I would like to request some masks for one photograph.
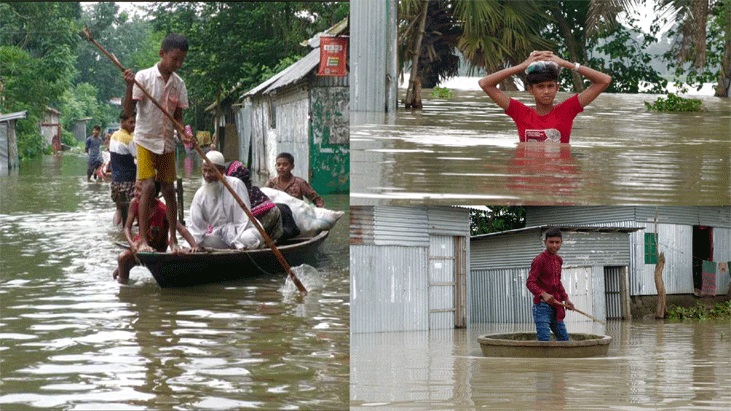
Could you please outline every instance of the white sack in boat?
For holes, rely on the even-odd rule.
[[[332,229],[338,220],[344,215],[344,211],[336,211],[323,208],[319,208],[302,200],[297,199],[282,191],[266,187],[261,187],[261,191],[271,199],[275,203],[282,203],[287,205],[291,210],[295,221],[300,231],[300,236],[312,236],[323,230],[328,230]]]

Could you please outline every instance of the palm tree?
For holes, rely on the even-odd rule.
[[[722,41],[723,56],[720,60],[721,67],[718,76],[718,83],[715,93],[716,97],[728,97],[731,80],[731,8],[728,0],[655,0],[655,10],[664,11],[657,17],[658,21],[669,20],[669,24],[675,23],[677,27],[672,51],[676,62],[680,64],[691,62],[696,69],[703,70],[707,62],[707,51],[708,25],[709,17],[715,16],[722,31],[724,37]],[[611,24],[616,21],[618,13],[630,10],[646,0],[591,0],[587,21],[587,35],[591,35],[595,28],[606,28],[607,23]]]

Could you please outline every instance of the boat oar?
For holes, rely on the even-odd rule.
[[[225,179],[216,166],[210,161],[194,139],[190,141],[196,151],[215,173],[217,178],[231,194],[240,207],[241,207],[249,219],[256,228],[281,265],[288,274],[291,279],[302,295],[307,295],[307,290],[295,274],[291,267],[261,225],[248,208],[240,197]],[[186,134],[183,126],[135,79],[134,82],[150,100],[153,104],[161,110],[176,128],[181,137],[185,139]],[[80,34],[84,38],[90,42],[95,46],[105,55],[123,72],[127,70],[118,60],[114,55],[110,53],[93,38],[88,28],[85,28]]]
[[[600,320],[595,317],[588,314],[578,309],[574,308],[573,311],[575,311],[593,320],[594,321],[599,323],[603,325],[607,325],[606,324],[604,321]],[[568,309],[568,306],[567,306],[562,302],[559,303]]]

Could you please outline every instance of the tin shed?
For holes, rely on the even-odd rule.
[[[731,261],[731,206],[681,207],[677,206],[657,207],[629,206],[576,206],[572,207],[526,207],[526,221],[528,225],[549,224],[575,224],[616,227],[643,227],[642,231],[630,233],[630,253],[629,275],[631,296],[657,296],[654,280],[655,263],[653,256],[658,250],[665,253],[666,260],[663,277],[667,295],[699,295],[702,287],[701,273],[704,261],[722,263]],[[729,271],[717,270],[715,281],[715,295],[729,295]],[[657,245],[654,239],[657,232]]]
[[[526,282],[533,259],[545,249],[543,241],[545,232],[550,226],[535,226],[525,228],[471,237],[469,313],[470,323],[529,323],[533,321],[531,310],[533,297],[526,287]],[[563,258],[562,280],[571,301],[581,310],[598,318],[629,318],[629,300],[627,270],[630,260],[630,246],[628,233],[638,230],[638,228],[625,228],[566,226],[557,226],[562,230],[563,242],[559,255]],[[568,313],[565,322],[592,321],[575,313]]]
[[[295,158],[294,174],[305,179],[320,194],[349,193],[349,84],[347,75],[338,77],[317,75],[320,59],[320,35],[308,42],[312,49],[306,56],[257,86],[239,96],[238,101],[230,101],[226,107],[226,100],[222,103],[217,123],[224,131],[223,136],[219,136],[220,146],[227,158],[237,157],[258,173],[270,177],[276,176],[275,159],[278,152],[290,152]],[[333,36],[341,36],[347,33],[347,18],[322,34]],[[206,109],[214,109],[215,105]]]
[[[61,133],[62,127],[60,123],[60,111],[47,106],[44,114],[43,121],[40,125],[41,131],[48,145],[52,147],[54,151],[61,151]]]
[[[469,246],[469,210],[455,207],[351,207],[350,243],[351,333],[411,331],[465,327],[467,322],[466,304]]]
[[[18,119],[22,119],[27,117],[27,111],[4,114],[0,114],[0,175],[7,175],[9,170],[18,166],[19,158],[17,144],[17,137],[15,129],[16,123]]]

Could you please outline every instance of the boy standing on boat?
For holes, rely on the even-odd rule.
[[[574,305],[569,299],[561,280],[562,258],[557,254],[562,244],[562,232],[557,228],[553,227],[546,231],[544,243],[547,248],[533,260],[526,284],[527,288],[534,295],[532,311],[539,341],[550,341],[550,335],[552,331],[557,341],[569,341],[569,336],[563,321],[565,314],[564,306],[570,310],[574,310]]]
[[[182,123],[182,110],[188,107],[188,98],[185,83],[175,72],[180,69],[187,56],[189,45],[186,37],[172,33],[163,40],[159,53],[161,60],[151,68],[139,71],[136,75],[129,69],[125,71],[124,75],[127,85],[124,103],[125,114],[137,111],[134,141],[137,147],[137,179],[142,181],[140,204],[140,242],[139,251],[146,252],[152,251],[147,239],[148,225],[148,206],[154,195],[155,180],[161,183],[161,190],[167,206],[167,218],[169,229],[169,245],[171,253],[179,251],[175,231],[177,223],[177,205],[173,183],[176,177],[174,125],[135,83],[135,79],[140,84],[170,113],[177,122]],[[193,136],[187,136],[187,141]]]
[[[611,76],[577,63],[571,63],[555,55],[550,51],[534,51],[524,62],[516,66],[509,67],[489,75],[479,80],[479,85],[492,100],[502,108],[515,121],[521,143],[531,140],[569,143],[573,120],[589,104],[611,84]],[[559,104],[554,105],[554,100],[558,91],[558,80],[561,67],[570,69],[586,77],[591,81],[591,85],[580,93],[574,95]],[[522,71],[527,74],[526,89],[535,99],[535,109],[529,107],[517,100],[509,97],[498,88],[498,83]]]

